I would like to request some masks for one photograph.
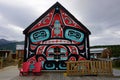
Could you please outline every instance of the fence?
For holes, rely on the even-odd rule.
[[[21,68],[22,66],[23,60],[24,59],[20,58],[17,60],[18,66],[18,68]]]
[[[3,59],[4,58],[0,57],[0,68],[4,67],[3,66]]]
[[[112,62],[110,61],[92,61],[86,60],[84,61],[77,61],[67,62],[67,75],[82,75],[80,76],[85,75],[112,75]]]

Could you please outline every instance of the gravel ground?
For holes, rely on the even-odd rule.
[[[0,80],[120,80],[120,70],[113,69],[114,78],[112,75],[111,77],[105,76],[107,77],[103,76],[67,76],[63,73],[57,72],[45,72],[40,75],[42,76],[19,76],[19,72],[17,68],[17,66],[9,66],[11,67],[7,67],[5,68],[0,70]],[[116,76],[118,77],[115,77]]]
[[[10,80],[14,77],[18,76],[19,70],[18,72],[17,66],[8,66],[10,67],[6,67],[2,69],[0,69],[0,80]]]
[[[113,70],[113,75],[115,76],[119,76],[120,78],[120,70],[114,69]]]
[[[17,76],[10,80],[120,80],[120,78],[112,77],[96,76],[75,76],[69,77],[71,76],[66,76],[62,73],[58,73],[54,72],[55,73],[42,73],[41,76],[21,76],[23,77]]]

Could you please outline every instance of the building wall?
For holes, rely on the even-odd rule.
[[[24,58],[24,50],[16,50],[16,59],[23,58]]]
[[[84,29],[71,18],[64,10],[59,7],[55,6],[57,7],[54,8],[45,15],[47,16],[44,17],[36,24],[29,30],[27,34],[25,34],[25,54],[24,61],[28,61],[33,62],[41,61],[42,63],[43,69],[50,70],[55,70],[57,69],[62,70],[66,69],[66,61],[76,61],[89,59],[89,36]]]

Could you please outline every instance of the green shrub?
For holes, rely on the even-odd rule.
[[[120,60],[115,60],[117,61],[113,61],[113,67],[120,67]]]

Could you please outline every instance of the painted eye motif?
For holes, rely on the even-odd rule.
[[[72,29],[67,29],[65,32],[65,38],[75,41],[80,42],[82,42],[84,38],[84,34],[82,32]]]
[[[45,40],[49,38],[50,34],[49,30],[45,29],[41,29],[41,30],[36,31],[31,34],[30,37],[31,41],[34,42],[41,41]]]

